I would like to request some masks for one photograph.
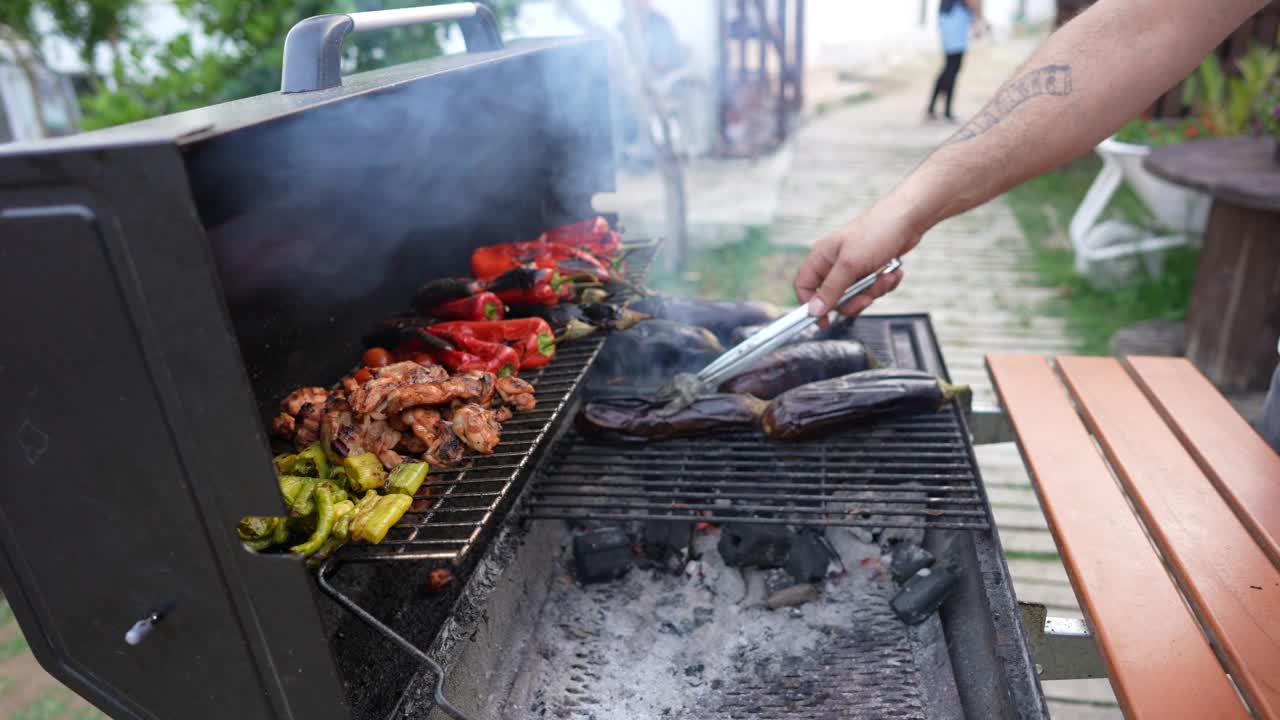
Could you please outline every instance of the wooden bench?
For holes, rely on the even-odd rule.
[[[1056,543],[1119,702],[1128,718],[1280,718],[1280,455],[1276,454],[1191,363],[1183,359],[1060,357],[1051,363],[1040,356],[988,356],[987,366],[1016,437]]]

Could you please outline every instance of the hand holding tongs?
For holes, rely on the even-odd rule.
[[[807,305],[802,305],[789,312],[717,358],[696,375],[682,374],[675,376],[670,384],[659,390],[656,400],[669,403],[658,414],[671,415],[690,405],[698,396],[716,388],[724,381],[750,368],[758,359],[787,342],[819,319],[809,313]],[[858,280],[846,290],[834,307],[839,307],[868,289],[882,276],[897,271],[901,266],[900,260],[895,258],[878,271]]]

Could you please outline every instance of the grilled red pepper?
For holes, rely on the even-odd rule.
[[[487,284],[486,289],[494,294],[503,302],[509,305],[554,305],[572,297],[572,284],[566,281],[554,270],[532,267],[519,267],[504,273]]]
[[[521,367],[519,353],[501,342],[489,341],[471,334],[461,333],[450,334],[436,333],[433,327],[428,331],[447,340],[461,350],[432,349],[427,352],[452,372],[465,372],[471,370],[481,370],[503,376],[515,374]]]
[[[491,292],[485,291],[474,295],[447,302],[428,309],[422,314],[435,318],[446,320],[503,320],[505,311],[504,303],[498,296]]]
[[[544,319],[534,318],[486,322],[451,322],[434,325],[428,331],[437,336],[466,349],[469,339],[477,339],[486,343],[504,343],[515,347],[518,353],[520,370],[545,366],[554,357],[556,344],[553,332]]]
[[[442,304],[472,296],[485,290],[483,283],[469,278],[444,278],[431,281],[419,288],[414,297],[413,304],[418,312],[425,315],[430,315],[430,310]]]
[[[614,258],[621,249],[622,245],[620,235],[612,230],[608,222],[602,216],[592,219],[551,229],[544,234],[543,238],[549,243],[567,245],[589,252],[600,258]]]
[[[530,265],[540,268],[556,270],[563,275],[575,275],[588,273],[601,282],[612,279],[613,275],[606,262],[585,251],[569,245],[550,243],[539,239],[539,241],[510,243],[477,248],[472,254],[472,273],[479,280],[488,280],[497,277],[513,269]]]

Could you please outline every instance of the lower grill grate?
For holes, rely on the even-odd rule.
[[[343,561],[408,560],[448,561],[460,565],[486,530],[496,525],[551,435],[603,344],[604,334],[572,341],[558,349],[555,359],[547,366],[521,376],[535,386],[536,410],[518,414],[503,425],[501,442],[494,454],[477,457],[461,468],[432,470],[410,509],[379,545],[347,545],[340,551]],[[657,250],[648,247],[628,255],[628,279],[635,283],[641,282]]]
[[[598,442],[573,434],[559,444],[546,471],[535,480],[529,514],[534,518],[620,522],[659,519],[722,522],[748,519],[755,523],[812,526],[849,526],[989,530],[989,516],[957,407],[953,405],[936,414],[902,418],[799,443],[772,442],[751,431],[634,445]],[[895,341],[892,321],[876,322],[869,317],[850,332],[880,356],[902,367],[922,367],[911,348]]]

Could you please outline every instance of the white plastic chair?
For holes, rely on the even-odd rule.
[[[1171,184],[1152,175],[1142,167],[1143,160],[1150,152],[1150,148],[1109,139],[1099,144],[1096,151],[1103,160],[1103,167],[1071,220],[1069,231],[1074,250],[1076,272],[1101,285],[1114,285],[1132,276],[1142,263],[1151,274],[1162,272],[1164,254],[1169,248],[1192,244],[1205,229],[1211,199],[1206,195]],[[1152,213],[1158,225],[1171,234],[1156,236],[1133,224],[1117,220],[1099,221],[1107,205],[1122,181],[1127,181]]]

